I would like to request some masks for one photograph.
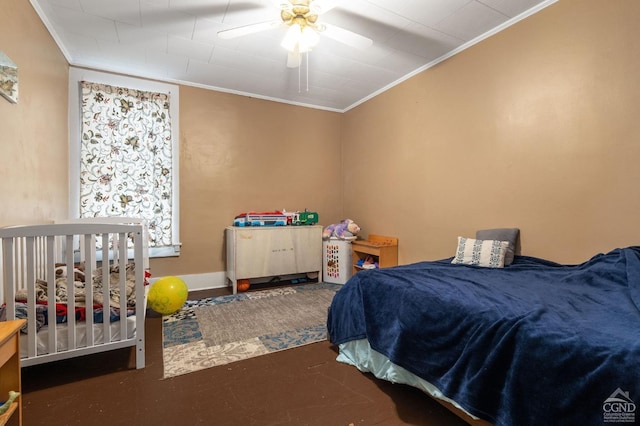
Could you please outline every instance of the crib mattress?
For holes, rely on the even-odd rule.
[[[56,325],[57,340],[56,344],[57,348],[57,352],[64,352],[69,350],[68,338],[69,334],[69,325],[66,323]],[[43,326],[37,333],[37,356],[49,354],[49,326]],[[80,322],[75,324],[76,336],[76,349],[87,348],[87,327],[85,322]],[[104,324],[100,323],[93,323],[94,337],[94,345],[103,345],[105,340],[104,331]],[[122,340],[121,335],[121,323],[118,321],[109,323],[111,338],[111,342],[117,342]],[[126,339],[133,339],[136,334],[136,316],[134,315],[126,318],[127,326],[127,334]],[[25,359],[28,355],[28,334],[21,333],[20,340],[20,357]]]

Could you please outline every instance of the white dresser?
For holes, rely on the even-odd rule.
[[[322,273],[322,233],[323,227],[319,225],[307,225],[303,226],[247,227],[240,227],[230,226],[225,229],[226,245],[226,259],[227,265],[226,276],[233,288],[233,293],[237,293],[237,281],[241,279],[250,279],[307,273],[317,273],[320,277]]]

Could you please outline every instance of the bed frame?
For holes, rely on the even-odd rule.
[[[16,292],[27,293],[27,329],[21,335],[21,366],[33,365],[128,347],[135,347],[136,369],[145,368],[145,334],[146,290],[145,286],[148,263],[145,225],[142,221],[118,219],[101,222],[95,220],[66,223],[8,227],[0,229],[0,262],[1,300],[5,307],[7,320],[16,319],[18,314],[16,307]],[[101,275],[102,283],[110,283],[111,288],[118,288],[121,295],[125,295],[127,288],[127,273],[120,273],[117,281],[110,276],[111,268],[117,266],[123,272],[132,261],[134,266],[133,271],[135,283],[131,286],[135,293],[135,313],[127,318],[125,309],[120,310],[119,317],[111,318],[111,297],[105,297],[102,305],[103,322],[94,321],[95,303],[86,303],[86,321],[77,320],[75,315],[67,315],[67,323],[56,324],[56,309],[48,309],[46,316],[48,325],[36,330],[36,281],[40,280],[40,285],[46,285],[48,295],[56,295],[56,264],[74,265],[83,264],[86,281],[92,283],[94,274]],[[94,301],[95,292],[92,285],[85,285],[85,296],[87,301]],[[73,297],[68,297],[67,312],[74,313],[79,306]],[[74,295],[73,277],[67,286],[68,294]]]

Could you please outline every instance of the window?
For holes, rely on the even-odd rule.
[[[90,71],[70,68],[70,213],[73,218],[122,217],[142,218],[147,222],[150,257],[179,255],[178,203],[178,86]]]

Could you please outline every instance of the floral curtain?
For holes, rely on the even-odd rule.
[[[149,229],[149,247],[171,246],[172,242],[172,182],[173,176],[171,122],[169,114],[169,94],[154,93],[89,82],[81,82],[82,137],[80,155],[80,217],[114,217],[123,216],[146,219]]]

